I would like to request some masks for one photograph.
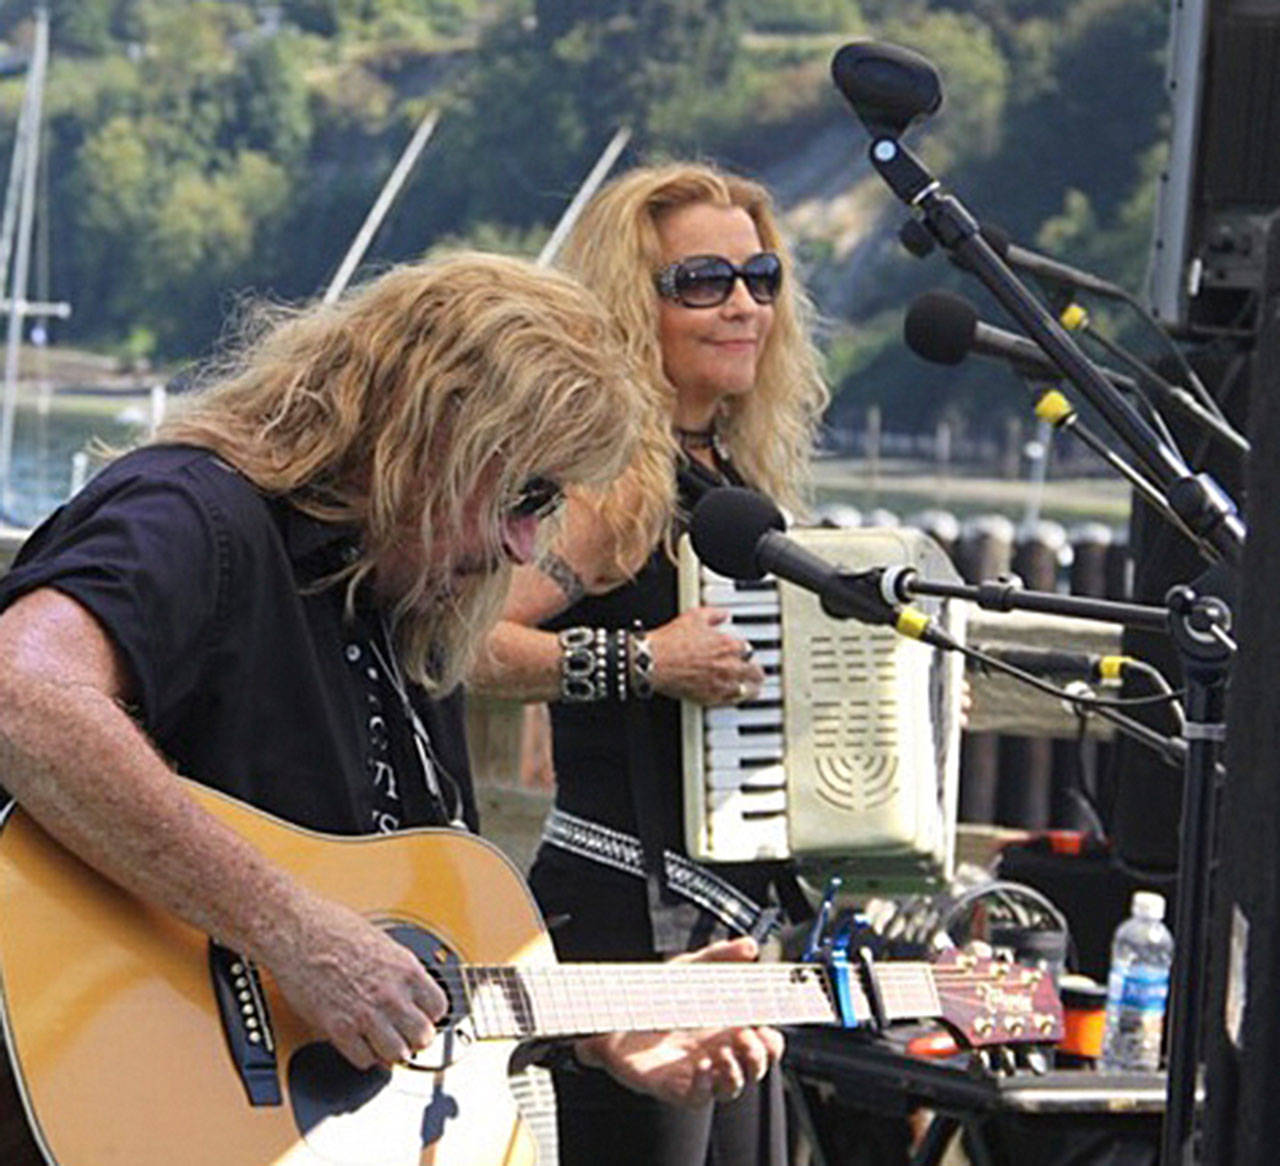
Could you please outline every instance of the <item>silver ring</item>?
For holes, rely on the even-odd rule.
[[[750,687],[746,681],[739,681],[736,700],[740,702],[746,699],[750,691]]]
[[[740,651],[740,658],[744,661],[750,661],[753,655],[753,647],[749,644],[745,644]]]

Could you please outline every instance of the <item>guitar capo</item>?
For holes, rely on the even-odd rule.
[[[802,962],[821,964],[826,968],[834,995],[840,1023],[845,1028],[857,1027],[873,1019],[879,1024],[883,1024],[883,1014],[873,990],[867,993],[875,1017],[859,1017],[852,989],[852,977],[858,973],[848,955],[859,918],[853,911],[842,915],[829,937],[824,934],[835,911],[835,897],[843,883],[839,876],[832,876],[828,881],[802,956]],[[859,952],[858,960],[869,958],[869,953]]]

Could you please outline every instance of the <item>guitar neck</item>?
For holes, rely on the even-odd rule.
[[[727,964],[615,963],[506,966],[465,965],[455,970],[477,1038],[555,1037],[612,1031],[634,1031],[751,1025],[842,1024],[828,971],[818,964]],[[887,1020],[939,1015],[940,1007],[929,964],[896,963],[873,966],[871,972]],[[857,972],[849,977],[853,1013],[860,1023],[870,1019],[873,1011]]]

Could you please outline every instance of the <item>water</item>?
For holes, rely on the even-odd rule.
[[[1172,936],[1162,921],[1165,906],[1163,896],[1150,892],[1136,892],[1130,917],[1118,927],[1113,941],[1104,1038],[1099,1067],[1105,1071],[1158,1071],[1174,944]]]
[[[73,399],[48,398],[44,407],[37,403],[19,405],[15,415],[14,438],[9,489],[2,505],[3,517],[16,526],[33,526],[65,499],[71,491],[73,457],[88,450],[95,440],[118,447],[134,443],[145,431],[148,415],[144,398],[77,397]],[[90,457],[90,470],[99,463]]]

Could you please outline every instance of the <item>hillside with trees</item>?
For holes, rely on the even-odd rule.
[[[55,327],[55,341],[168,365],[205,356],[244,296],[307,298],[325,287],[402,148],[428,109],[441,110],[440,127],[366,258],[375,267],[461,243],[535,253],[592,163],[620,124],[634,132],[625,158],[702,155],[764,178],[777,191],[823,317],[836,420],[880,400],[890,422],[925,424],[943,413],[992,415],[984,369],[942,374],[905,353],[900,342],[902,308],[916,292],[940,282],[973,289],[938,256],[914,261],[895,242],[896,227],[905,217],[862,164],[867,138],[828,80],[833,50],[854,36],[874,36],[917,48],[936,62],[944,79],[946,106],[916,140],[925,157],[978,214],[1012,234],[1136,289],[1144,276],[1155,177],[1162,158],[1164,6],[1147,0],[279,0],[52,0],[52,58],[46,94],[45,174],[35,293],[71,301],[75,315]],[[31,33],[31,0],[2,0],[0,32],[9,50],[0,64],[0,154],[8,158],[23,84],[21,58]],[[1022,407],[1012,387],[1000,406]]]

